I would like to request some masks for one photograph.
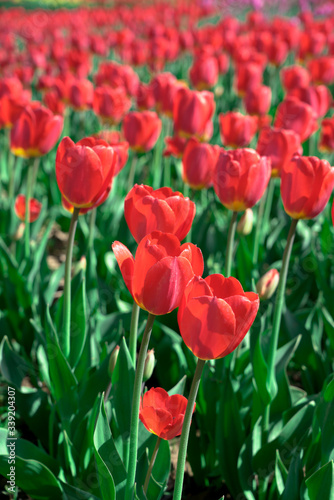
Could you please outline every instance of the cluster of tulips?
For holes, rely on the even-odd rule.
[[[123,457],[126,476],[119,498],[159,498],[148,495],[152,472],[161,440],[170,440],[181,434],[173,499],[181,500],[189,434],[202,373],[207,360],[214,368],[216,360],[227,358],[226,367],[238,359],[240,346],[253,324],[262,299],[268,299],[277,291],[264,375],[270,396],[264,406],[262,424],[262,446],[268,445],[268,434],[272,425],[271,404],[277,392],[275,365],[290,257],[298,221],[316,218],[329,202],[334,186],[334,170],[324,157],[334,152],[334,117],[329,116],[332,105],[331,87],[334,83],[334,17],[317,20],[308,12],[293,20],[277,17],[270,20],[259,12],[250,13],[244,23],[233,17],[220,18],[216,24],[197,25],[198,20],[215,12],[213,8],[189,2],[173,7],[167,4],[102,9],[48,12],[44,15],[18,9],[3,11],[0,22],[0,125],[8,134],[1,139],[8,148],[8,180],[2,184],[10,205],[24,225],[24,257],[27,262],[33,260],[30,229],[41,213],[42,203],[33,197],[40,159],[56,148],[55,174],[63,208],[71,214],[66,255],[61,329],[56,334],[65,363],[71,365],[72,355],[72,256],[78,218],[90,212],[93,223],[96,211],[111,195],[116,176],[127,171],[127,193],[124,200],[124,215],[129,231],[138,245],[134,256],[121,241],[109,241],[125,284],[133,299],[128,348],[135,373],[128,446]],[[198,361],[188,398],[180,394],[169,395],[161,386],[143,392],[143,383],[153,372],[152,351],[148,351],[154,318],[176,311],[179,331],[184,342]],[[257,268],[259,251],[269,219],[275,188],[279,182],[282,204],[291,221],[280,272],[274,266],[258,281],[254,291],[245,292],[240,281],[233,276],[236,229],[245,236],[252,231],[254,206],[259,202],[253,253],[253,267]],[[213,188],[221,204],[230,212],[225,261],[219,264],[224,271],[203,277],[205,265],[201,249],[191,242],[196,206],[192,199],[196,192]],[[139,421],[158,438],[147,468],[144,485],[136,485]],[[142,157],[154,163],[152,185],[137,183]],[[25,194],[18,194],[15,172],[16,158],[22,158],[26,165]],[[180,80],[165,67],[190,57],[192,61],[188,73],[180,66]],[[149,313],[137,356],[139,308]],[[172,164],[180,167],[180,191],[175,191]],[[110,377],[116,364],[119,351],[118,345],[110,356]],[[96,119],[97,129],[85,135],[88,119]],[[262,499],[269,484],[267,477],[259,486]],[[70,119],[78,116],[79,129],[74,129]],[[288,57],[294,64],[285,66]],[[102,486],[102,498],[108,498]],[[23,48],[17,42],[23,38]]]

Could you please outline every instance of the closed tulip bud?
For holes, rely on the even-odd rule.
[[[247,208],[243,214],[242,215],[237,225],[236,229],[238,233],[239,234],[245,236],[250,234],[252,230],[253,226],[254,217],[253,212],[251,208]]]
[[[220,131],[223,144],[230,147],[239,148],[247,146],[255,135],[258,125],[258,119],[254,116],[244,115],[239,112],[228,112],[225,114],[220,114],[219,119]]]
[[[108,370],[108,374],[110,378],[112,377],[116,364],[118,358],[120,347],[117,345],[112,352],[109,359]]]
[[[151,378],[155,365],[156,357],[155,359],[154,349],[152,349],[147,352],[147,355],[145,361],[143,378],[143,382],[145,382]]]
[[[228,209],[239,212],[252,207],[260,200],[267,186],[270,179],[271,173],[270,161],[265,157],[261,157],[253,149],[247,148],[230,151],[224,151],[220,153],[216,166],[213,178],[215,191],[222,204]]]
[[[21,222],[18,227],[14,235],[13,236],[13,240],[16,241],[20,240],[23,236],[25,231],[25,223],[23,222]]]
[[[14,207],[16,216],[22,221],[25,222],[26,206],[26,199],[25,195],[18,195],[16,198]],[[41,212],[42,204],[32,197],[29,201],[29,222],[31,223],[37,220]]]
[[[146,152],[152,149],[155,145],[159,138],[162,126],[162,123],[157,114],[152,111],[144,111],[142,112],[131,112],[126,115],[123,121],[123,131],[125,138],[129,144],[130,148],[138,152]]]
[[[294,219],[311,219],[317,216],[325,207],[328,202],[334,186],[334,170],[326,160],[321,160],[317,157],[295,156],[284,167],[281,174],[281,195],[285,211]]]
[[[279,272],[275,269],[271,269],[260,278],[256,285],[256,290],[261,300],[266,300],[272,297],[276,290],[278,286],[279,280]]]

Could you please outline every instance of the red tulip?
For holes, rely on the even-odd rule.
[[[290,161],[294,154],[302,154],[302,148],[299,135],[292,130],[279,129],[266,127],[262,129],[259,135],[257,147],[256,149],[260,156],[268,157],[271,161],[271,173],[272,177],[279,177],[284,164]]]
[[[312,81],[316,84],[324,84],[326,85],[334,83],[334,56],[323,56],[316,59],[310,60],[308,64],[308,69],[312,77]]]
[[[167,440],[172,439],[181,434],[186,409],[188,400],[183,396],[178,394],[170,396],[163,388],[150,388],[144,395],[141,401],[139,413],[139,417],[142,422],[148,431],[163,439]]]
[[[246,112],[251,115],[258,115],[262,116],[267,114],[270,108],[272,93],[271,88],[263,85],[259,86],[248,89],[246,93],[244,101],[245,105]]]
[[[156,113],[152,111],[144,111],[142,112],[131,112],[126,115],[123,121],[123,132],[125,137],[128,142],[131,149],[140,152],[145,152],[151,150],[155,145],[160,135],[162,125],[161,121]]]
[[[140,111],[144,110],[148,110],[154,107],[155,105],[155,100],[151,85],[146,85],[142,83],[140,83],[138,88],[138,92],[136,97],[137,107]]]
[[[113,177],[117,176],[118,174],[123,168],[127,162],[128,158],[129,143],[123,140],[120,132],[103,130],[95,136],[97,139],[101,139],[107,143],[108,145],[112,147],[117,156],[117,160],[115,165]]]
[[[211,186],[213,182],[212,179],[215,166],[221,149],[219,146],[215,146],[208,144],[199,142],[196,138],[190,138],[185,148],[182,163],[182,176],[184,181],[194,189],[202,189]]]
[[[180,192],[173,192],[171,188],[165,187],[155,190],[151,186],[139,185],[136,184],[126,196],[124,204],[124,215],[130,231],[137,243],[141,241],[143,237],[155,230],[174,234],[181,241],[184,239],[190,230],[195,214],[196,209],[195,205],[189,198],[185,198]]]
[[[63,128],[63,117],[53,115],[53,113],[39,103],[34,102],[25,107],[14,124],[11,133],[11,141],[10,148],[13,154],[24,158],[28,158],[42,156],[48,153],[55,145],[59,139]]]
[[[53,89],[52,89],[45,92],[43,98],[44,102],[46,106],[53,114],[63,116],[65,112],[66,106],[63,100],[60,99],[57,91]]]
[[[26,208],[26,199],[25,195],[20,194],[16,198],[14,207],[16,216],[22,221],[25,222]],[[42,204],[32,197],[29,201],[29,222],[31,223],[37,220],[41,212]]]
[[[219,114],[219,120],[221,136],[224,146],[236,147],[243,147],[248,145],[254,136],[257,130],[258,122],[256,117],[242,114],[239,112],[228,112],[225,114]]]
[[[316,86],[311,86],[303,88],[302,87],[293,89],[288,92],[288,96],[292,96],[295,97],[311,106],[315,113],[317,118],[324,116],[328,111],[331,105],[332,101],[332,97],[330,92],[327,86],[323,85]]]
[[[334,117],[330,118],[327,118],[322,121],[321,126],[321,134],[318,148],[319,148],[320,151],[329,152],[333,152],[334,150]]]
[[[188,141],[186,138],[183,138],[176,136],[172,137],[165,137],[166,148],[165,149],[163,153],[163,156],[173,156],[177,158],[182,158],[184,151]]]
[[[194,91],[187,88],[180,88],[176,93],[174,101],[173,113],[174,127],[175,133],[182,137],[188,137],[195,136],[200,140],[208,140],[212,135],[213,128],[212,119],[215,108],[214,97],[213,93],[206,91]]]
[[[93,109],[103,122],[112,125],[120,122],[131,107],[131,101],[126,94],[125,90],[122,87],[114,89],[109,87],[97,87],[94,92],[93,103]]]
[[[262,83],[263,75],[263,69],[262,65],[257,63],[251,62],[244,62],[246,63],[241,63],[236,66],[235,77],[235,89],[238,96],[241,97],[245,96],[246,92],[250,89],[255,87],[259,87]]]
[[[189,71],[189,75],[191,83],[197,90],[206,90],[210,89],[215,86],[218,80],[219,72],[219,68],[218,63],[216,57],[208,55],[203,55],[196,58],[193,63]]]
[[[281,102],[277,108],[274,124],[274,127],[292,130],[296,132],[300,137],[302,143],[317,129],[316,116],[311,106],[301,101],[295,97],[288,97],[285,100]]]
[[[199,248],[189,242],[180,246],[180,241],[175,235],[154,231],[141,240],[137,249],[135,259],[127,248],[121,243],[117,241],[113,243],[112,248],[114,252],[126,285],[136,303],[143,309],[154,315],[162,315],[170,312],[179,306],[185,288],[194,275],[201,275],[204,267],[202,254]]]
[[[285,211],[294,219],[310,219],[315,217],[323,210],[327,203],[333,190],[334,184],[334,170],[326,160],[321,160],[315,157],[305,157],[296,155],[283,167],[281,175],[281,195]]]
[[[226,278],[219,274],[214,274],[204,279],[197,276],[193,278],[186,288],[178,312],[178,323],[183,340],[194,355],[203,360],[222,358],[232,352],[241,342],[250,328],[256,316],[259,306],[259,300],[258,295],[252,292],[244,292],[242,287],[238,280],[232,277]]]
[[[184,83],[177,80],[175,76],[167,72],[159,74],[153,78],[150,85],[153,93],[156,105],[156,109],[159,114],[163,114],[169,117],[173,117],[173,107],[174,99],[175,95],[179,88],[185,87]]]
[[[270,162],[266,157],[262,157],[253,149],[246,148],[229,151],[224,151],[220,153],[216,166],[213,179],[215,192],[223,205],[228,209],[239,212],[252,207],[260,200],[269,182],[271,173]]]
[[[282,69],[280,72],[283,87],[285,91],[291,90],[297,87],[308,87],[310,83],[311,78],[309,73],[306,68],[301,66],[295,65]]]
[[[4,96],[9,96],[13,98],[19,98],[21,95],[23,91],[23,87],[21,81],[16,77],[9,77],[7,78],[1,78],[0,81],[0,99]]]
[[[69,101],[71,106],[77,111],[81,111],[89,109],[92,105],[94,93],[94,89],[93,85],[89,80],[85,79],[75,80],[72,84],[69,89]]]
[[[21,113],[24,109],[29,103],[31,95],[30,91],[24,91],[18,96],[13,97],[9,95],[3,95],[0,99],[0,128],[11,128]]]
[[[109,194],[115,166],[116,156],[112,148],[105,142],[92,137],[83,139],[75,144],[69,137],[65,137],[61,142],[57,150],[56,161],[56,176],[59,189],[62,195],[68,203],[77,208],[84,209],[91,209],[101,204]]]

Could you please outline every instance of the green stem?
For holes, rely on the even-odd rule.
[[[8,196],[10,203],[14,199],[15,193],[15,184],[16,164],[17,156],[14,155],[10,153],[9,157],[8,158],[8,171],[9,179],[8,192]]]
[[[130,434],[129,464],[127,480],[125,490],[125,500],[132,500],[134,496],[135,476],[136,476],[137,456],[138,435],[139,421],[139,414],[141,390],[142,385],[145,362],[150,338],[155,316],[149,313],[140,349],[135,377],[131,411]]]
[[[33,162],[33,166],[32,183],[32,197],[33,195],[35,186],[37,177],[40,160],[40,157],[36,157]]]
[[[162,153],[163,145],[164,141],[162,131],[161,133],[156,144],[154,149],[153,160],[153,168],[152,166],[153,174],[153,189],[157,189],[161,187],[162,161]]]
[[[152,471],[156,458],[159,448],[160,443],[162,438],[160,437],[158,437],[153,452],[150,462],[149,466],[145,480],[143,488],[144,493],[146,494],[151,476]]]
[[[190,428],[193,410],[203,370],[206,360],[198,359],[196,368],[190,391],[183,424],[179,448],[175,482],[174,489],[173,500],[181,500],[185,467],[187,448],[190,430]]]
[[[131,190],[134,185],[135,173],[137,161],[137,157],[136,153],[132,152],[132,157],[130,169],[128,180],[128,184],[127,189],[128,193]]]
[[[129,345],[129,349],[131,357],[134,367],[136,367],[136,361],[137,345],[137,341],[138,321],[140,308],[134,300],[132,311],[130,329]]]
[[[80,209],[75,207],[74,209],[71,220],[69,231],[66,255],[65,270],[64,297],[63,295],[63,330],[60,339],[60,345],[63,353],[66,358],[68,358],[70,353],[70,333],[71,311],[71,273],[72,261],[73,247],[76,228]]]
[[[276,293],[276,297],[272,331],[270,336],[269,353],[267,362],[268,366],[267,377],[267,386],[271,393],[275,394],[275,389],[272,385],[276,384],[275,375],[275,361],[278,343],[282,312],[284,303],[286,283],[291,253],[298,219],[292,219],[290,228],[283,256],[278,288]],[[269,424],[270,404],[266,406],[263,418],[263,428],[265,439],[267,435]]]
[[[256,225],[254,241],[253,253],[252,260],[253,265],[257,265],[258,257],[260,238],[263,220],[263,216],[265,208],[266,202],[266,195],[263,195],[260,201]]]
[[[96,216],[97,208],[93,208],[95,209],[91,210],[89,225],[89,232],[88,247],[88,251],[90,251],[94,246],[95,228]]]
[[[238,214],[235,210],[232,214],[232,217],[230,223],[228,234],[226,253],[226,263],[225,276],[228,277],[231,275],[232,261],[233,254],[234,240],[237,222],[237,216]]]
[[[261,232],[260,230],[260,237],[261,235],[260,242],[264,241],[263,240],[263,236],[267,230],[270,218],[271,210],[272,208],[273,198],[275,187],[275,179],[271,178],[268,185],[267,192],[267,193],[265,197],[266,199],[264,203],[265,205],[263,217],[263,223],[261,224],[262,230]]]
[[[28,167],[27,178],[26,194],[25,203],[25,255],[26,259],[30,259],[30,221],[29,223],[30,215],[30,201],[32,193],[32,184],[33,168],[30,163]]]

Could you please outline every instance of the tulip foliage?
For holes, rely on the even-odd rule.
[[[265,500],[334,499],[334,299],[334,112],[334,8],[329,2],[308,2],[311,9],[292,17],[280,15],[285,4],[297,10],[295,2],[281,2],[279,15],[275,15],[275,2],[258,2],[253,13],[247,2],[204,2],[122,2],[118,0],[44,11],[18,7],[2,8],[0,22],[0,377],[1,395],[0,462],[1,488],[9,498],[101,500],[148,500],[193,498]]]

